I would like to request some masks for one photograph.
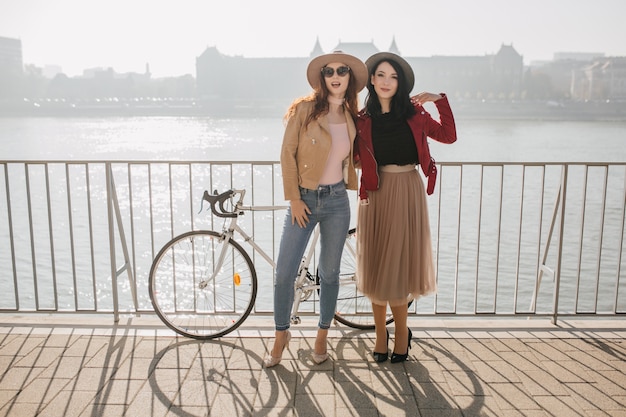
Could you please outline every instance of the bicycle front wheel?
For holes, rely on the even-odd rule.
[[[358,291],[356,281],[356,229],[354,228],[349,230],[343,250],[340,271],[340,284],[336,310],[335,319],[339,322],[350,327],[363,330],[370,330],[375,328],[370,300]],[[386,323],[389,324],[393,321],[391,310],[387,307],[387,316]]]
[[[225,242],[220,234],[213,231],[191,231],[175,237],[160,250],[152,264],[149,277],[149,293],[155,312],[168,327],[181,335],[196,339],[210,339],[223,336],[235,330],[247,317],[253,308],[257,292],[257,281],[256,272],[249,256],[238,243],[232,240]]]

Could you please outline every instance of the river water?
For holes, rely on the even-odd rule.
[[[284,126],[281,118],[142,117],[0,117],[0,160],[40,160],[44,161],[119,160],[157,161],[161,160],[202,161],[278,161]],[[450,146],[431,141],[431,151],[437,162],[626,162],[626,122],[488,120],[457,120],[458,141]],[[595,258],[587,262],[594,267]]]
[[[278,160],[284,127],[281,118],[236,119],[201,117],[120,117],[98,118],[0,118],[0,159],[57,160],[109,159],[140,160],[244,160],[271,161]],[[452,145],[444,145],[431,141],[431,150],[438,162],[617,162],[626,160],[626,122],[528,121],[457,120],[458,141]]]

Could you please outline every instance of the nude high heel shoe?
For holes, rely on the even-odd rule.
[[[277,365],[281,362],[282,358],[282,354],[283,354],[286,347],[287,349],[291,339],[291,334],[289,330],[287,330],[286,333],[285,342],[281,351],[281,355],[280,357],[276,357],[272,356],[271,351],[266,357],[264,360],[264,367],[267,368],[273,367]]]
[[[326,361],[329,357],[329,356],[328,352],[322,354],[318,354],[314,352],[313,351],[312,357],[313,361],[318,365]]]
[[[319,354],[315,352],[315,349],[312,354],[312,358],[314,362],[315,363],[319,365],[320,364],[326,361],[329,357],[329,355],[327,351],[325,353]],[[317,342],[317,337],[316,339],[316,344]],[[325,344],[326,346],[326,341]]]

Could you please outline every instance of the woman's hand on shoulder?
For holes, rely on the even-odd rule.
[[[413,104],[417,104],[422,105],[427,102],[434,102],[442,98],[444,98],[439,94],[438,94],[427,92],[422,92],[418,94],[411,97],[411,102],[412,100]]]

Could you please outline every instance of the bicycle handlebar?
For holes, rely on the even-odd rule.
[[[218,217],[229,218],[237,217],[236,207],[233,211],[229,211],[224,208],[224,203],[236,193],[234,190],[229,190],[224,192],[219,195],[215,189],[213,194],[208,194],[210,193],[205,189],[202,201],[206,201],[210,204],[212,213]],[[219,210],[218,212],[217,205],[219,202]]]

